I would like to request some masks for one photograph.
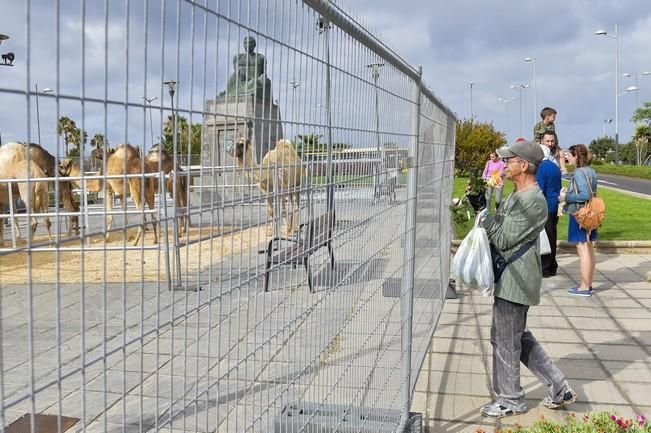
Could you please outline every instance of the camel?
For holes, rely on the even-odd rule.
[[[187,184],[186,175],[180,167],[173,159],[168,152],[157,146],[149,151],[145,157],[145,165],[147,173],[157,173],[162,170],[167,176],[165,183],[165,188],[169,194],[175,201],[177,208],[183,208],[179,221],[179,235],[186,234],[186,216],[189,212],[187,194]],[[154,191],[158,191],[159,187],[159,178],[152,178]],[[174,183],[176,183],[176,197],[174,197]]]
[[[48,213],[49,203],[48,181],[33,181],[31,182],[21,182],[13,183],[12,190],[17,189],[20,197],[29,209],[31,213]],[[33,161],[22,160],[17,162],[9,167],[4,167],[3,172],[3,178],[10,179],[18,179],[43,178],[47,177],[41,168]],[[0,189],[0,201],[4,204],[8,204],[9,194],[8,187],[4,186]],[[32,241],[38,224],[36,217],[32,215],[31,222],[31,227],[30,238]],[[49,241],[52,241],[51,224],[49,219],[46,215],[44,219],[47,228]],[[18,238],[20,236],[20,231],[15,217],[11,220]],[[0,245],[4,245],[3,230],[3,224],[0,224]]]
[[[150,178],[134,177],[128,177],[125,182],[125,178],[108,178],[104,184],[104,179],[92,179],[86,180],[86,187],[88,191],[95,192],[105,191],[105,199],[107,211],[111,213],[113,206],[113,195],[119,195],[123,197],[122,203],[124,208],[126,207],[126,195],[130,194],[138,211],[143,209],[142,187],[144,179],[144,200],[153,211],[154,207],[154,191],[153,184]],[[107,151],[106,164],[106,176],[130,174],[143,174],[143,162],[139,156],[137,149],[127,144],[121,144],[112,152]],[[60,171],[62,175],[76,177],[80,176],[79,164],[67,158],[60,165]],[[114,217],[110,213],[107,219],[107,231],[105,237],[106,242],[110,242],[110,235]],[[145,219],[143,214],[142,224],[138,229],[133,245],[138,245],[142,235]],[[156,218],[152,213],[153,239],[154,244],[158,242],[157,235]],[[95,149],[93,157],[101,154],[101,149]],[[100,175],[104,171],[100,168]],[[82,182],[74,181],[78,185]]]
[[[38,144],[32,143],[28,146],[23,143],[6,143],[0,147],[0,178],[8,178],[4,172],[19,162],[27,159],[26,149],[29,149],[29,159],[34,162],[43,172],[46,177],[55,177],[57,166],[55,157]],[[65,209],[70,212],[79,213],[79,208],[73,199],[70,182],[59,179],[59,198]],[[68,235],[71,235],[73,230],[78,236],[79,232],[78,215],[69,217],[71,222]],[[12,192],[15,192],[14,197],[18,197],[18,188],[14,185]],[[0,210],[4,209],[6,205],[0,205]]]
[[[294,212],[300,214],[300,191],[284,192],[288,189],[296,189],[300,187],[303,174],[302,162],[291,141],[282,139],[277,142],[276,148],[269,151],[264,157],[260,167],[255,163],[251,149],[251,143],[249,139],[240,138],[235,145],[235,156],[238,167],[247,169],[247,174],[253,181],[259,185],[261,191],[266,194],[273,192],[274,182],[274,173],[277,169],[280,188],[282,213],[285,214],[285,200],[289,200],[290,210],[287,227],[287,232],[291,234],[299,227],[294,222]],[[273,197],[267,196],[267,208],[270,219],[274,217]]]

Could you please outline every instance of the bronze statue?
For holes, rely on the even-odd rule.
[[[236,96],[253,94],[259,99],[271,101],[271,82],[266,75],[266,60],[264,55],[254,52],[256,45],[256,40],[252,37],[246,36],[243,41],[245,53],[236,54],[233,58],[234,72],[229,78],[227,85],[227,89],[219,94],[221,96],[228,94],[228,96]]]

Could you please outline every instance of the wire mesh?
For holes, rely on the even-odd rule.
[[[395,431],[403,428],[415,382],[439,316],[448,284],[451,226],[448,204],[452,191],[455,117],[420,81],[419,74],[341,8],[327,1],[272,0],[72,2],[33,0],[2,5],[17,20],[6,23],[16,55],[15,66],[1,71],[0,176],[0,218],[17,223],[6,230],[0,250],[0,432],[27,413],[31,432],[35,431],[37,414],[51,414],[57,431],[64,431],[65,417],[77,418],[78,431],[181,431],[204,432]],[[53,222],[49,238],[44,219]]]

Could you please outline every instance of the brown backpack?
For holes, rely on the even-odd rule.
[[[605,203],[603,199],[596,197],[592,189],[590,180],[584,172],[590,191],[591,198],[586,202],[585,206],[577,211],[573,214],[579,226],[587,231],[587,239],[589,240],[592,231],[600,228],[605,217]]]

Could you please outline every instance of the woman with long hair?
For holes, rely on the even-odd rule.
[[[578,225],[574,213],[583,207],[597,192],[597,175],[590,165],[592,157],[586,145],[578,144],[569,147],[568,161],[576,167],[572,175],[566,192],[561,192],[558,200],[567,202],[565,212],[569,214],[568,237],[568,242],[575,243],[579,257],[580,271],[580,284],[569,289],[568,293],[578,296],[591,296],[593,292],[592,285],[596,262],[593,243],[597,237],[597,231],[593,229],[590,233]]]

